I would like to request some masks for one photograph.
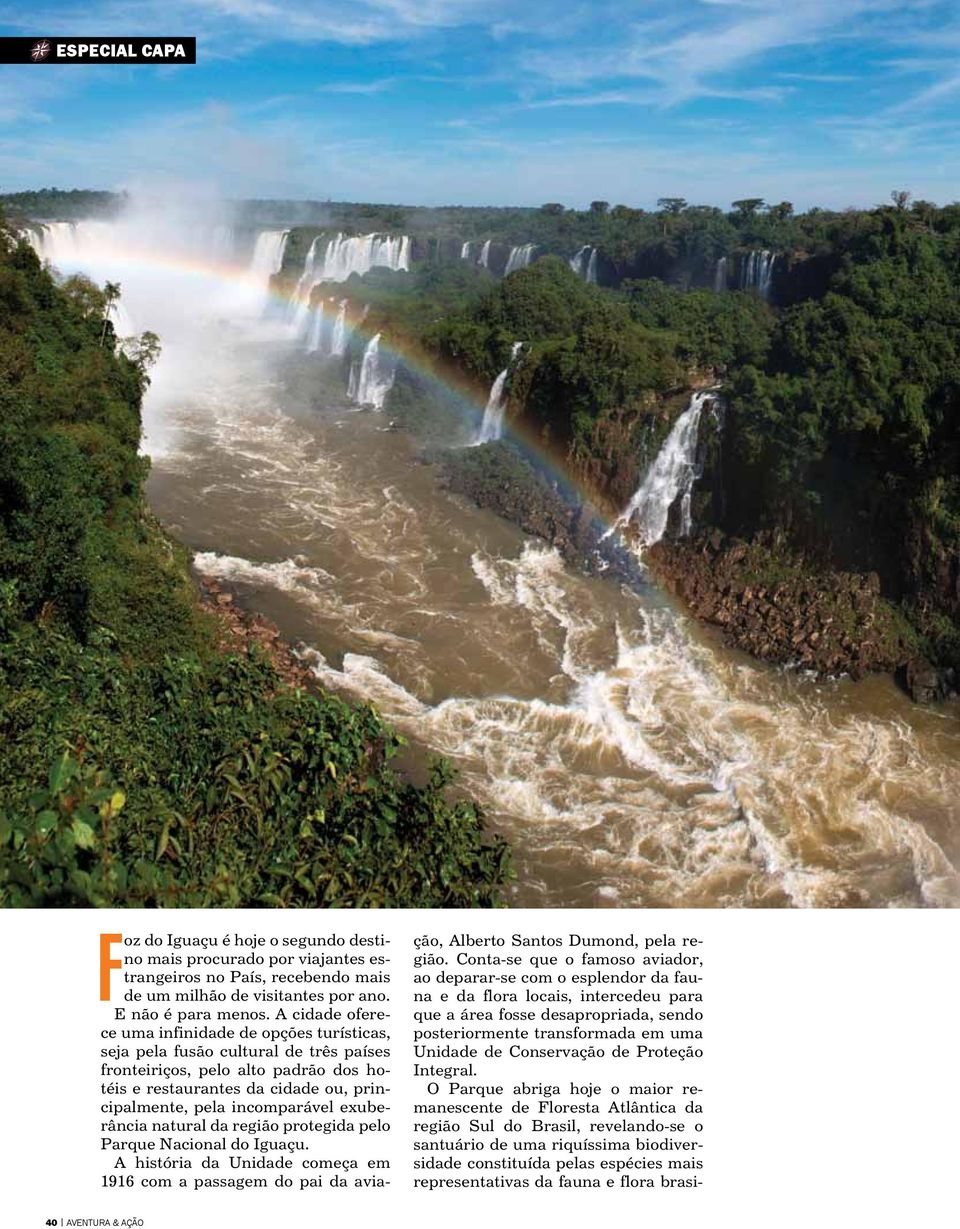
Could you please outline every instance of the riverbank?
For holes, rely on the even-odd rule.
[[[878,576],[826,568],[793,551],[777,535],[761,534],[748,543],[707,527],[689,537],[665,537],[645,550],[643,561],[650,573],[700,621],[719,628],[728,644],[766,662],[812,673],[821,680],[846,676],[856,680],[872,673],[890,673],[917,703],[934,703],[956,697],[957,678],[952,668],[934,666],[924,655],[924,638],[899,607],[882,596]],[[570,564],[588,574],[605,574],[629,583],[643,582],[644,570],[617,534],[610,537],[594,505],[581,501],[552,481],[515,446],[499,441],[476,448],[429,455],[439,464],[444,485],[555,546]],[[597,491],[598,501],[609,493]]]
[[[349,702],[315,684],[268,620],[238,612],[228,591],[213,587],[199,603],[181,533],[169,534],[146,504],[141,410],[155,348],[146,334],[139,344],[118,345],[109,324],[106,297],[87,281],[56,282],[31,249],[0,225],[0,272],[9,291],[9,311],[0,323],[0,375],[17,386],[17,414],[1,423],[0,475],[4,507],[0,522],[0,907],[493,907],[510,875],[510,853],[471,799],[450,796],[451,771],[439,761],[421,786],[396,771],[394,760],[405,742],[367,701]]]
[[[423,439],[424,459],[439,465],[443,485],[556,547],[566,562],[586,575],[603,574],[637,586],[649,583],[646,567],[698,618],[721,628],[728,643],[764,661],[808,671],[821,678],[891,672],[917,702],[942,700],[955,690],[950,655],[905,608],[888,598],[876,573],[832,568],[824,558],[812,559],[791,546],[785,534],[755,534],[747,541],[728,539],[717,526],[727,524],[726,507],[734,501],[724,442],[725,405],[719,396],[707,395],[721,378],[716,368],[688,366],[668,388],[631,393],[625,403],[598,411],[586,426],[582,414],[565,425],[564,393],[580,395],[579,384],[566,370],[551,383],[552,396],[532,392],[542,382],[541,364],[554,362],[549,346],[515,342],[507,348],[498,333],[491,343],[501,348],[486,374],[504,362],[491,387],[508,434],[473,447],[449,447],[450,420],[457,412],[422,381],[399,375],[384,407],[394,422]],[[449,338],[439,343],[446,382],[464,386],[477,375],[466,360],[468,332],[453,345]],[[396,332],[398,353],[414,347],[403,318],[387,312],[375,327]],[[564,272],[540,270],[542,286],[530,277],[530,292],[545,295]],[[608,526],[626,508],[630,522],[612,536]],[[509,281],[496,295],[507,304],[519,290]],[[642,566],[630,540],[635,534],[647,545]],[[707,536],[689,543],[690,527],[700,524]]]
[[[261,613],[244,609],[238,601],[235,595],[214,579],[198,573],[196,577],[199,608],[214,620],[217,631],[217,649],[223,653],[240,652],[245,655],[255,651],[265,657],[276,676],[284,685],[310,690],[318,690],[316,679],[312,672],[297,655],[292,645],[283,638],[278,627]]]
[[[487,831],[501,832],[511,845],[517,877],[506,898],[522,907],[878,905],[945,899],[943,860],[916,862],[911,841],[927,830],[941,846],[949,838],[954,789],[952,724],[911,704],[881,677],[823,687],[785,671],[751,663],[676,615],[674,605],[639,567],[636,586],[571,567],[556,550],[493,509],[441,485],[436,465],[420,463],[406,434],[389,429],[394,413],[356,412],[333,385],[317,393],[322,375],[288,382],[286,354],[265,345],[266,374],[252,352],[238,352],[233,382],[177,411],[174,445],[153,466],[150,501],[242,608],[261,610],[291,643],[310,645],[309,663],[323,689],[356,702],[369,701],[410,744],[446,757],[487,816]],[[456,451],[464,465],[482,467],[513,445],[501,443]],[[484,488],[505,502],[522,497],[513,487],[491,475]],[[541,466],[543,490],[564,494],[560,475]],[[869,771],[855,773],[866,740],[871,750]],[[554,504],[559,531],[568,533],[567,511]],[[282,384],[262,378],[279,368]]]
[[[683,539],[661,540],[646,550],[645,559],[658,578],[698,619],[722,628],[727,642],[759,659],[813,672],[818,678],[834,678],[844,674],[858,680],[869,672],[897,672],[918,654],[917,636],[897,609],[881,597],[877,576],[818,569],[788,550],[771,535],[760,535],[751,542],[728,538],[718,530],[705,530]]]

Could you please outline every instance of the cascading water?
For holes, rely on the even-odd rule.
[[[320,237],[315,237],[306,255],[303,272],[299,279],[292,298],[292,325],[297,337],[307,328],[310,311],[310,302],[312,291],[318,280],[315,274],[316,263],[318,254],[318,246],[321,242]]]
[[[762,253],[758,274],[758,289],[762,298],[768,299],[770,294],[774,264],[776,260],[776,255],[769,252]]]
[[[108,312],[117,338],[128,338],[133,336],[137,331],[131,315],[122,301],[117,301],[110,305]]]
[[[509,363],[497,376],[491,388],[485,408],[483,418],[474,445],[490,442],[501,439],[506,405],[505,390],[506,382],[511,369],[515,362],[523,343],[519,341],[513,343]]]
[[[320,350],[322,336],[324,317],[324,306],[322,298],[314,309],[313,317],[311,325],[307,348],[308,352],[315,353]]]
[[[721,256],[717,262],[715,271],[714,282],[714,292],[719,293],[725,290],[727,286],[727,275],[728,261],[726,256]]]
[[[596,248],[585,245],[580,248],[568,262],[572,270],[586,281],[593,284],[597,284],[597,253]]]
[[[81,270],[87,273],[91,267],[90,262],[99,263],[111,242],[111,224],[99,222],[49,222],[27,230],[25,236],[40,258],[61,272],[72,273]],[[117,300],[109,305],[107,312],[118,338],[131,337],[136,331],[134,320],[125,301]]]
[[[647,471],[639,487],[612,529],[635,527],[642,547],[648,547],[661,539],[666,531],[670,509],[679,496],[681,501],[680,536],[686,536],[690,531],[690,495],[698,474],[696,459],[699,426],[704,405],[716,396],[716,390],[707,389],[693,394],[687,407],[674,424],[657,456]]]
[[[537,248],[537,244],[529,243],[519,246],[512,247],[510,253],[505,270],[505,276],[517,270],[528,267]]]
[[[340,301],[332,333],[330,352],[331,356],[341,357],[345,354],[347,342],[347,327],[346,314],[348,303],[347,298]]]
[[[176,408],[192,396],[197,384],[229,378],[234,357],[225,358],[221,344],[225,321],[230,321],[230,336],[274,337],[272,325],[263,315],[271,276],[280,268],[287,231],[262,231],[242,254],[233,249],[232,217],[228,208],[165,196],[162,201],[132,199],[116,217],[75,222],[48,222],[31,226],[33,247],[58,275],[84,274],[100,285],[109,282],[120,284],[122,298],[110,306],[109,316],[115,335],[123,340],[146,328],[156,333],[162,342],[159,358],[151,373],[150,393],[143,404],[144,448],[156,459],[172,445],[176,432],[170,424]]]
[[[379,332],[367,344],[358,371],[355,365],[351,372],[348,396],[360,406],[370,406],[378,411],[382,409],[387,395],[393,385],[395,374],[395,365],[390,357],[380,353],[380,336]]]
[[[284,251],[290,230],[266,230],[258,234],[250,264],[250,273],[252,278],[262,285],[268,286],[271,278],[282,268]]]
[[[643,591],[578,575],[559,555],[464,500],[454,499],[375,414],[343,415],[341,397],[318,402],[315,381],[300,396],[276,376],[276,347],[289,343],[288,329],[270,329],[250,295],[250,282],[210,269],[209,235],[186,209],[173,224],[165,208],[81,232],[82,261],[70,264],[98,280],[118,280],[136,321],[160,334],[164,348],[145,399],[153,511],[195,550],[198,569],[238,587],[305,650],[321,683],[353,699],[372,702],[419,750],[446,755],[514,849],[518,875],[511,903],[527,906],[956,906],[960,901],[956,832],[960,791],[960,737],[942,713],[913,705],[882,678],[826,686],[749,661],[677,614],[652,585]],[[338,306],[325,297],[324,346]],[[676,513],[690,484],[678,481]]]
[[[390,268],[394,271],[409,271],[410,253],[410,240],[408,236],[386,236],[374,233],[361,236],[347,236],[339,233],[332,238],[317,235],[312,242],[292,299],[292,327],[297,336],[304,335],[309,325],[313,289],[325,282],[343,282],[354,274],[361,276],[378,267]],[[341,305],[334,327],[331,355],[343,355],[346,346],[345,306]],[[309,351],[319,348],[318,327],[315,322],[310,331]],[[318,340],[317,345],[312,344],[315,333]]]
[[[741,257],[740,280],[740,289],[745,290],[756,290],[762,299],[768,299],[771,287],[773,271],[776,259],[776,254],[768,250],[761,250],[755,249],[750,251],[745,261]]]
[[[460,256],[460,260],[467,260],[471,259],[472,249],[474,245],[471,241],[464,241],[461,247]]]
[[[489,262],[491,247],[491,240],[487,240],[483,244],[478,262],[478,266],[489,269]]]
[[[409,236],[392,236],[374,233],[358,236],[347,236],[340,232],[326,243],[322,261],[317,266],[317,281],[342,282],[354,274],[362,276],[375,267],[383,267],[396,271],[409,272],[411,242]]]
[[[77,266],[83,248],[90,249],[98,236],[97,223],[83,222],[51,222],[38,225],[38,230],[30,232],[30,240],[41,259],[50,263],[58,268],[71,271]]]

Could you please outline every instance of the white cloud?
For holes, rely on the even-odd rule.
[[[160,29],[236,41],[238,46],[289,41],[329,42],[361,46],[384,41],[394,41],[465,24],[492,22],[509,12],[509,4],[495,0],[341,0],[98,0],[93,0],[84,17],[85,30],[92,34],[130,34],[155,33]],[[27,13],[25,9],[0,11],[0,17],[12,28],[35,30],[40,27],[71,29],[77,24],[75,6],[40,1]]]
[[[146,110],[117,68],[102,70],[118,106],[72,140],[69,107],[74,94],[100,91],[99,69],[8,69],[0,83],[0,121],[13,126],[17,138],[0,148],[3,181],[118,185],[150,171],[183,179],[198,165],[225,194],[303,195],[420,201],[579,200],[582,194],[636,202],[669,189],[694,200],[724,202],[745,192],[810,201],[818,190],[828,205],[885,199],[892,179],[939,199],[958,195],[948,176],[956,132],[927,123],[948,111],[960,90],[960,73],[949,49],[960,44],[957,0],[681,0],[659,7],[630,0],[429,0],[93,0],[84,21],[92,33],[178,31],[202,38],[205,57],[237,58],[264,46],[265,85],[246,102],[194,110],[175,100],[227,82],[208,61],[205,70],[179,69],[185,92],[172,89]],[[803,153],[798,149],[800,128],[812,137],[819,129],[795,101],[825,95],[802,85],[851,82],[858,85],[843,92],[844,110]],[[322,51],[312,80],[283,75],[287,44],[340,44],[338,79],[324,80]],[[41,0],[38,8],[6,13],[6,24],[30,33],[74,27],[75,9],[65,0]],[[376,141],[360,126],[371,107],[351,104],[351,96],[388,94],[404,101],[404,111],[383,104]],[[418,121],[404,84],[413,78],[439,84]],[[583,135],[629,125],[632,131],[615,146]],[[700,99],[749,103],[751,108],[708,106],[664,113]],[[731,114],[752,119],[732,137],[718,136]],[[638,117],[648,133],[665,133],[659,145],[637,143]],[[649,116],[611,113],[617,106],[648,110]],[[63,128],[42,121],[63,115]]]
[[[910,112],[917,112],[940,106],[945,101],[960,93],[960,71],[955,70],[946,73],[932,84],[886,109],[885,115],[893,117]]]
[[[610,82],[640,80],[649,83],[661,104],[673,105],[703,97],[737,96],[766,102],[768,84],[759,78],[764,74],[784,78],[775,58],[800,48],[891,37],[890,15],[929,14],[926,0],[770,0],[701,0],[696,4],[676,4],[667,10],[668,15],[650,21],[629,23],[616,45],[597,51],[591,48],[532,49],[522,60],[526,71],[552,85],[585,86],[596,81]],[[895,24],[901,38],[926,37],[926,30]],[[745,89],[741,79],[731,86],[730,78],[753,72],[755,77]],[[819,80],[837,80],[834,74],[824,74]]]
[[[830,158],[822,153],[803,154],[785,141],[759,145],[741,140],[718,157],[714,131],[694,132],[685,142],[621,135],[594,139],[561,135],[542,140],[520,140],[501,133],[449,134],[413,147],[401,142],[352,136],[346,124],[338,130],[328,119],[238,113],[233,107],[211,106],[200,112],[190,111],[149,122],[131,122],[109,133],[95,134],[80,148],[48,127],[40,138],[0,144],[0,179],[9,184],[50,183],[50,167],[56,167],[56,183],[83,186],[124,186],[187,182],[207,195],[386,200],[425,205],[503,203],[535,205],[551,199],[582,207],[593,196],[651,208],[666,191],[699,203],[723,205],[745,194],[837,208],[886,200],[891,187],[904,183],[917,195],[945,201],[958,195],[950,167],[935,158],[915,156],[923,134],[914,130],[897,146],[884,147],[867,129],[859,132],[860,147],[854,160],[841,148]],[[844,142],[852,135],[837,129]]]
[[[381,93],[389,89],[396,84],[396,78],[391,77],[364,81],[334,81],[322,84],[315,88],[320,92],[331,93],[364,95]]]

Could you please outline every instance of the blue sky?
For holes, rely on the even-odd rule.
[[[550,199],[580,207],[595,197],[648,208],[663,194],[724,206],[740,195],[831,207],[875,204],[897,187],[942,203],[960,198],[960,0],[521,0],[113,0],[9,6],[0,1],[4,34],[198,35],[197,67],[25,66],[0,68],[0,182],[5,190],[48,185],[120,188],[173,180],[210,193],[435,204],[538,204]]]

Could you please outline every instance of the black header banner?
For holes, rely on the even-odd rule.
[[[37,38],[17,37],[0,37],[0,64],[196,64],[196,37],[106,38],[71,36]]]

